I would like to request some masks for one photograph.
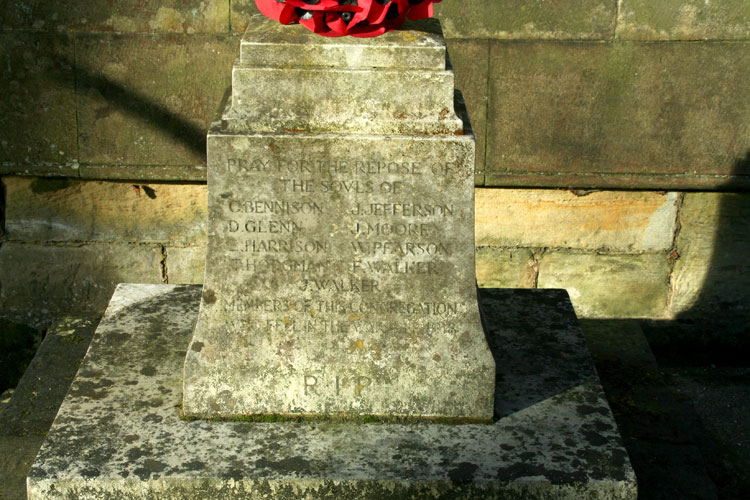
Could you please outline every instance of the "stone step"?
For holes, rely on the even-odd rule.
[[[603,499],[634,500],[637,495],[635,477],[566,292],[558,290],[481,290],[480,297],[488,340],[498,365],[494,423],[473,425],[381,423],[334,421],[187,421],[180,418],[181,368],[198,310],[201,289],[197,286],[120,284],[99,326],[91,346],[27,479],[30,500],[74,498],[103,499],[149,498],[212,499],[248,498],[446,498]]]
[[[97,325],[97,320],[89,317],[62,317],[53,323],[9,401],[0,407],[0,500],[26,500],[26,477],[75,375],[77,369],[87,350]]]

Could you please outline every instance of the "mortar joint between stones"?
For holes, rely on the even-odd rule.
[[[160,263],[162,276],[162,281],[165,285],[169,283],[168,272],[168,266],[167,262],[168,252],[166,245],[160,245],[161,257]]]
[[[667,294],[666,309],[667,315],[671,316],[674,303],[675,290],[674,289],[674,272],[677,261],[680,257],[680,252],[677,241],[681,230],[681,216],[685,198],[685,193],[679,193],[676,201],[675,220],[675,225],[671,245],[668,251],[667,256],[669,263],[669,267],[667,277]]]

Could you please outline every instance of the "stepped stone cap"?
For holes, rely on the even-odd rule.
[[[255,16],[241,41],[239,62],[242,66],[276,68],[297,67],[359,68],[420,69],[439,71],[445,70],[446,63],[445,58],[446,45],[440,24],[436,19],[424,19],[407,23],[403,29],[387,33],[375,40],[348,37],[332,38],[321,37],[299,25],[283,25],[269,21],[261,16]]]
[[[241,43],[240,55],[233,69],[231,107],[222,117],[225,130],[262,133],[297,132],[367,134],[433,134],[450,135],[466,133],[463,120],[456,115],[454,103],[454,73],[447,65],[445,42],[438,20],[426,19],[409,23],[403,30],[393,31],[376,38],[328,38],[319,36],[298,25],[281,25],[262,16],[253,16]]]

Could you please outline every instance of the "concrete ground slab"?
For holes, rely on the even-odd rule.
[[[85,359],[28,476],[29,499],[236,498],[498,498],[555,498],[636,499],[636,479],[565,291],[549,290],[483,290],[480,296],[489,343],[497,360],[498,374],[494,425],[470,425],[328,422],[218,422],[181,420],[179,413],[182,362],[197,314],[200,286],[146,285],[119,285],[103,318]]]

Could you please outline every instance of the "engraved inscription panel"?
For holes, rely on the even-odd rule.
[[[473,243],[473,143],[469,137],[416,138],[349,137],[344,141],[322,136],[226,136],[209,136],[209,246],[201,312],[193,343],[200,342],[201,350],[191,349],[186,362],[185,412],[226,414],[279,413],[324,413],[466,415],[492,395],[492,387],[468,397],[460,393],[462,381],[490,370],[492,365],[480,325],[475,293]]]

